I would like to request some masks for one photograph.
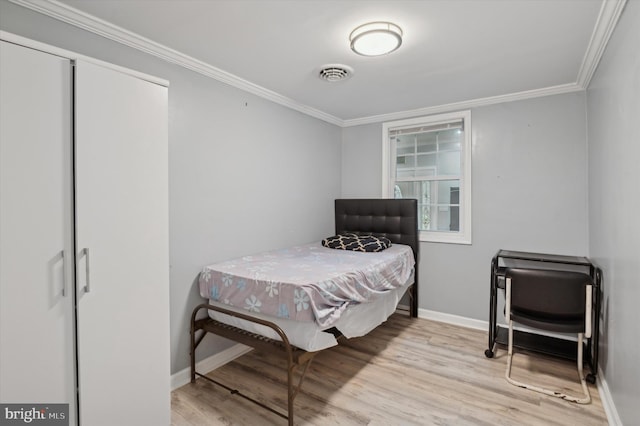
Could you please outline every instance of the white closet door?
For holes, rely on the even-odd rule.
[[[170,382],[168,250],[168,181],[167,88],[131,76],[92,64],[81,62],[76,65],[75,109],[76,113],[76,238],[78,309],[78,345],[81,424],[93,426],[106,425],[168,425],[170,421]]]
[[[71,424],[75,424],[75,367],[73,291],[73,262],[71,98],[71,65],[68,60],[5,42],[0,40],[0,327],[0,401],[7,403],[70,403]]]

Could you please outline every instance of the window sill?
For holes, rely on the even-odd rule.
[[[471,237],[469,235],[444,233],[445,232],[438,232],[420,231],[419,238],[420,242],[441,243],[457,244],[466,245],[472,245]]]

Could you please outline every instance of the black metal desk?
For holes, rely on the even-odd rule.
[[[526,266],[517,266],[534,269],[561,269],[575,267],[588,269],[593,282],[593,299],[592,337],[585,340],[585,358],[589,365],[591,373],[587,375],[587,381],[594,384],[597,373],[599,332],[599,321],[601,305],[601,291],[602,271],[594,265],[588,258],[583,257],[533,253],[505,250],[499,250],[493,258],[491,263],[490,310],[488,348],[485,352],[485,357],[493,358],[495,344],[508,345],[508,329],[497,326],[497,304],[498,290],[504,287],[504,278],[507,262],[512,261],[524,262]],[[514,335],[514,346],[575,360],[577,351],[574,342],[515,330]]]

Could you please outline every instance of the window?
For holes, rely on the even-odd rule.
[[[391,198],[414,198],[418,200],[418,216],[421,241],[442,242],[471,244],[471,117],[470,110],[383,123],[383,196]]]

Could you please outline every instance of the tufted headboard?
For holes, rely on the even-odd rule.
[[[417,317],[417,294],[419,247],[419,235],[417,213],[417,200],[413,199],[335,199],[335,233],[352,232],[362,234],[371,234],[384,236],[388,238],[394,243],[407,245],[412,248],[416,262],[415,271],[415,283],[411,288],[411,301],[410,312],[413,317]]]

